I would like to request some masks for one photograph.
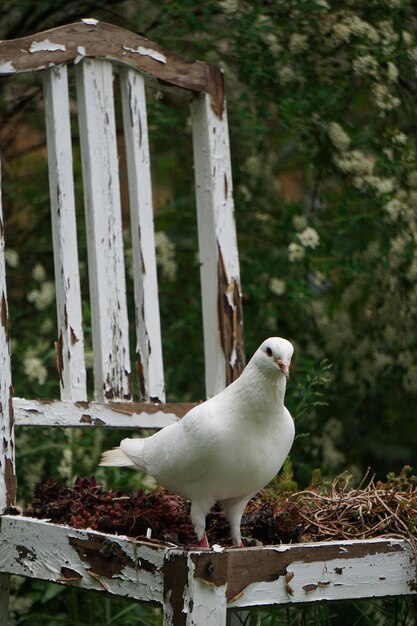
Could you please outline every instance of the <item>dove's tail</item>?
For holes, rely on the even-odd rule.
[[[118,447],[111,450],[105,451],[102,455],[100,462],[100,466],[117,466],[134,467],[135,463],[122,451],[120,447]]]
[[[128,438],[121,441],[120,446],[111,450],[105,451],[102,456],[100,463],[101,466],[116,466],[133,467],[137,470],[146,471],[146,466],[143,457],[143,450],[146,439],[134,438]]]

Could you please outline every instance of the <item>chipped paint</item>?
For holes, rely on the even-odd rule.
[[[144,77],[132,70],[122,70],[120,75],[126,155],[128,174],[132,246],[136,327],[136,367],[142,398],[146,400],[157,397],[162,403],[165,399],[165,386],[163,364],[160,316],[158,297],[158,284],[155,245],[151,175],[145,84]]]
[[[195,403],[162,403],[82,402],[29,400],[21,398],[13,398],[16,424],[28,426],[83,427],[105,426],[114,428],[149,429],[161,428],[174,423],[196,405]]]
[[[228,283],[226,271],[222,253],[219,245],[218,258],[218,314],[220,338],[221,345],[228,365],[226,369],[226,383],[229,384],[238,378],[244,368],[244,356],[242,352],[243,338],[242,305],[239,285],[236,279]]]
[[[110,62],[87,58],[76,67],[76,76],[83,176],[86,213],[89,274],[94,364],[94,394],[96,400],[113,399],[129,399],[131,395],[129,341],[129,325],[127,311],[126,286],[121,217],[121,207],[113,87],[113,70]]]
[[[218,393],[239,375],[244,365],[243,332],[242,312],[237,243],[234,215],[231,169],[227,116],[224,106],[223,76],[211,68],[210,75],[222,96],[221,111],[211,96],[202,95],[192,101],[193,138],[199,243],[200,268],[201,276],[204,330],[204,342],[206,365],[206,396],[211,397]]]
[[[74,60],[74,64],[77,64],[87,55],[85,46],[77,46],[77,55]]]
[[[147,48],[142,46],[139,46],[135,49],[127,46],[123,46],[123,49],[130,52],[139,54],[143,56],[147,56],[160,63],[167,63],[167,57],[163,54],[151,48]]]
[[[12,61],[0,61],[0,74],[6,74],[13,73],[16,71]]]
[[[33,42],[29,48],[30,53],[42,52],[49,51],[47,52],[61,51],[65,51],[66,47],[64,44],[54,43],[47,39],[44,40],[39,42]]]
[[[66,66],[57,66],[45,72],[44,81],[45,109],[45,119],[47,135],[51,216],[56,283],[58,339],[56,343],[57,362],[62,400],[86,400],[86,377],[82,323],[81,291],[79,273],[74,186],[72,171],[72,153],[67,70]]]
[[[14,455],[14,420],[12,400],[11,356],[10,345],[10,332],[7,300],[4,249],[5,251],[3,220],[1,197],[1,183],[0,186],[0,428],[3,444],[0,448],[0,513],[6,509],[15,505],[16,495],[16,479]]]
[[[81,56],[76,50],[81,46],[88,46],[89,56],[108,59],[153,76],[160,82],[160,87],[163,91],[167,86],[176,87],[187,90],[194,94],[210,93],[212,110],[217,117],[222,118],[225,104],[223,75],[219,67],[190,59],[165,49],[141,36],[116,26],[100,22],[92,18],[87,18],[77,23],[58,27],[38,34],[37,38],[46,41],[58,41],[60,46],[65,46],[65,50],[55,49],[52,53],[54,64],[65,63],[77,59]],[[51,60],[51,51],[42,49],[33,54],[28,49],[38,42],[33,42],[33,36],[18,39],[0,41],[0,59],[4,62],[11,62],[16,72],[32,70],[38,70],[42,67],[47,67]]]
[[[168,548],[130,539],[126,537],[110,535],[90,530],[86,531],[78,530],[49,523],[44,520],[8,515],[2,517],[0,537],[0,570],[63,584],[75,584],[80,588],[120,595],[147,602],[162,602],[164,558]]]

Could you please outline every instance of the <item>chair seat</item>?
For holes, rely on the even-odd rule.
[[[93,591],[117,595],[137,601],[156,603],[163,606],[166,624],[207,624],[217,626],[225,619],[227,609],[241,609],[259,606],[285,605],[409,594],[411,584],[415,577],[415,562],[412,549],[406,540],[391,538],[292,544],[246,548],[222,548],[216,545],[209,550],[186,550],[157,542],[146,541],[89,530],[80,530],[24,516],[2,515],[1,520],[0,551],[0,570]]]

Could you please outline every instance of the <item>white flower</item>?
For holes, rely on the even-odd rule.
[[[399,77],[399,71],[397,67],[394,63],[390,62],[388,62],[387,67],[387,72],[388,80],[393,83],[393,82],[397,82]]]
[[[379,40],[379,35],[375,28],[372,25],[353,14],[352,14],[345,17],[343,20],[335,22],[333,26],[333,37],[340,42],[346,42],[350,41],[351,37],[354,36],[362,37],[367,39],[373,43],[377,43]]]
[[[297,236],[302,245],[302,246],[314,249],[319,245],[320,241],[319,236],[316,230],[311,227],[306,227],[301,233],[297,234]]]
[[[379,67],[377,60],[373,57],[368,54],[355,58],[352,63],[352,68],[355,74],[360,76],[364,76],[369,75],[375,77],[378,75],[378,71]]]
[[[7,264],[8,265],[13,268],[17,267],[19,263],[19,256],[18,252],[12,249],[6,249],[5,252],[5,260]]]
[[[417,47],[416,47],[409,50],[407,51],[407,55],[411,61],[416,62],[417,60]]]
[[[37,382],[42,385],[46,382],[47,374],[47,370],[42,361],[39,357],[33,356],[26,356],[23,361],[24,371],[30,381]]]
[[[390,93],[388,86],[385,84],[375,84],[373,90],[373,94],[375,102],[378,108],[382,111],[390,111],[398,107],[401,103],[399,98]]]
[[[394,198],[387,202],[384,206],[384,208],[390,218],[394,221],[396,220],[406,212],[407,207],[406,203],[398,198]]]
[[[392,140],[394,144],[399,145],[405,145],[407,141],[407,137],[403,132],[399,131],[395,131],[392,136]]]
[[[339,151],[343,151],[348,149],[350,145],[350,138],[341,126],[336,122],[330,122],[328,125],[327,130],[330,138],[333,144]]]
[[[360,150],[355,150],[351,151],[348,151],[334,157],[334,161],[339,168],[339,169],[348,174],[359,176],[368,176],[372,174],[374,165],[373,161],[365,156]]]
[[[305,229],[307,225],[307,220],[305,216],[303,215],[297,215],[293,216],[292,221],[294,227],[297,231],[301,231]]]
[[[221,0],[220,4],[222,8],[225,13],[230,14],[236,13],[239,9],[239,0]]]
[[[308,38],[305,34],[295,33],[291,35],[289,42],[289,48],[292,54],[299,54],[304,52],[308,49],[309,45]]]
[[[295,262],[303,259],[305,255],[305,250],[303,246],[297,243],[293,242],[289,244],[288,249],[288,257],[290,262]]]
[[[387,20],[382,20],[384,21],[379,22],[378,27],[381,34],[382,42],[383,45],[388,46],[398,41],[398,35],[395,30],[391,21]]]
[[[407,45],[411,45],[413,41],[413,35],[407,31],[403,31],[402,33],[402,37],[405,44]]]
[[[285,293],[286,289],[286,285],[285,281],[275,277],[270,280],[269,284],[269,288],[271,292],[278,296],[282,296]]]
[[[298,78],[294,70],[291,66],[287,65],[278,65],[277,70],[279,81],[283,86],[295,81],[299,79]]]
[[[161,268],[163,276],[168,280],[172,281],[175,279],[177,271],[177,263],[175,259],[175,251],[176,253],[175,245],[168,237],[166,233],[162,231],[158,231],[155,235],[155,239],[157,260]]]
[[[367,183],[369,187],[371,187],[377,192],[381,194],[386,194],[392,192],[394,187],[394,181],[391,179],[382,179],[376,176],[369,176],[364,179],[365,183]]]
[[[36,280],[40,282],[44,281],[46,278],[46,271],[43,265],[39,263],[33,267],[32,272],[32,277]]]
[[[247,158],[243,166],[243,168],[250,176],[255,177],[259,176],[262,171],[262,166],[260,157],[256,153]]]
[[[266,33],[262,36],[265,42],[268,46],[270,51],[273,55],[278,55],[283,49],[281,45],[278,40],[277,36],[273,33]]]
[[[51,281],[46,281],[42,283],[39,289],[35,289],[29,292],[27,296],[27,301],[32,302],[39,311],[45,310],[55,299],[55,284]]]

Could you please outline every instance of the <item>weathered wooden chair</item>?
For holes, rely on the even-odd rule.
[[[337,542],[209,551],[188,551],[88,530],[79,530],[8,513],[16,498],[14,427],[64,426],[86,428],[104,427],[159,428],[182,416],[190,405],[166,403],[160,332],[145,92],[145,81],[151,77],[161,90],[174,88],[190,95],[193,131],[207,395],[212,397],[239,374],[243,366],[242,325],[238,256],[233,210],[231,167],[223,77],[219,67],[186,59],[128,31],[93,20],[87,20],[17,40],[0,42],[0,73],[4,75],[35,71],[43,73],[58,322],[57,344],[61,398],[48,402],[13,397],[2,218],[0,257],[0,414],[3,444],[0,450],[0,506],[2,512],[0,538],[0,623],[6,625],[9,577],[11,573],[162,605],[165,625],[225,625],[227,609],[407,594],[415,577],[414,556],[407,542],[399,539]],[[77,249],[67,68],[75,64],[87,230],[94,359],[94,400],[87,398]],[[136,305],[136,358],[143,403],[132,402],[128,330],[112,73],[119,75],[127,156]]]

